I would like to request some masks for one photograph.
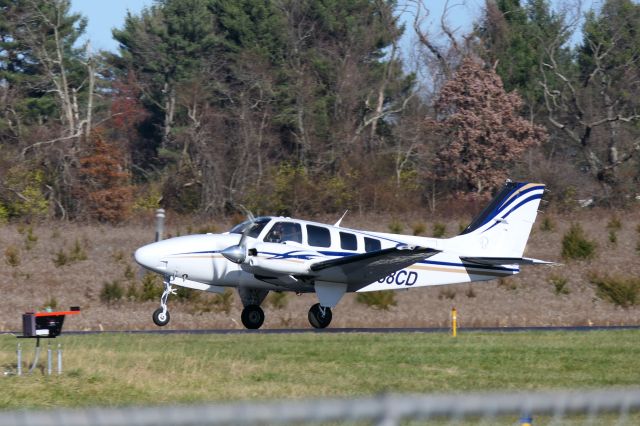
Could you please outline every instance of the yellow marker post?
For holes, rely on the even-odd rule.
[[[453,307],[451,312],[452,324],[452,336],[455,337],[457,336],[457,312],[455,307]]]

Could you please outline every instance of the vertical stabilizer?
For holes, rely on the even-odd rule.
[[[535,221],[539,204],[545,189],[544,184],[530,183],[507,182],[504,187],[494,198],[491,202],[471,223],[460,235],[449,240],[450,249],[469,256],[517,258],[522,257],[532,226]]]

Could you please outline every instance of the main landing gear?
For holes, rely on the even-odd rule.
[[[168,277],[165,277],[163,281],[164,286],[164,290],[160,301],[161,307],[157,309],[153,312],[153,322],[158,326],[164,326],[168,324],[170,320],[170,316],[167,305],[167,301],[170,294],[176,294],[176,290],[172,288]]]
[[[244,307],[241,315],[241,319],[244,326],[248,329],[257,329],[261,327],[264,321],[265,317],[264,312],[260,306],[256,305],[249,305]]]
[[[328,307],[322,307],[319,303],[315,303],[309,310],[308,315],[308,319],[310,323],[314,328],[318,329],[322,329],[327,327],[331,323],[332,317],[332,310]]]

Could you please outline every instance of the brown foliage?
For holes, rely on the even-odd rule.
[[[133,190],[130,184],[130,175],[123,165],[123,154],[118,147],[105,141],[100,131],[94,131],[92,135],[94,146],[91,154],[80,159],[80,175],[82,179],[82,186],[76,189],[80,199],[84,201],[90,217],[103,221],[114,223],[120,222],[128,216],[132,201]]]
[[[506,93],[500,78],[493,69],[488,69],[476,60],[467,57],[463,61],[454,78],[446,83],[436,101],[437,118],[428,120],[427,125],[429,129],[444,137],[444,145],[437,155],[437,175],[440,180],[453,180],[460,191],[472,191],[478,194],[498,188],[507,178],[511,167],[527,148],[543,142],[547,136],[544,127],[532,124],[518,114],[523,102],[516,92]]]

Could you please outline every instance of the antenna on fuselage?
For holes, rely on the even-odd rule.
[[[341,222],[344,218],[348,212],[349,210],[347,209],[340,218],[334,225],[334,227],[340,227]]]

